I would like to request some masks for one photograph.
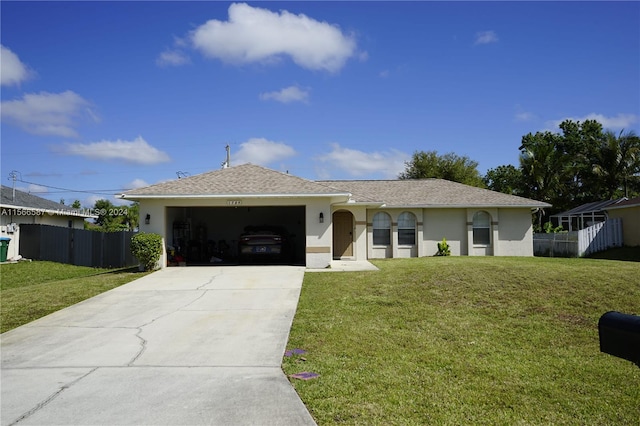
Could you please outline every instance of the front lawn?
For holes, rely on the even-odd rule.
[[[320,374],[319,379],[291,381],[318,424],[527,424],[637,424],[640,417],[640,368],[627,361],[599,352],[598,317],[610,310],[640,314],[640,271],[637,263],[586,259],[440,257],[375,261],[380,272],[307,273],[287,347],[307,350],[305,354],[284,358],[283,367],[286,374],[308,371]]]
[[[104,269],[76,266],[44,261],[38,261],[0,265],[0,332],[4,332],[101,293],[136,279],[144,275],[129,269]]]

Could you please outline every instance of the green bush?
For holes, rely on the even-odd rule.
[[[146,271],[155,269],[162,253],[162,238],[160,235],[151,233],[140,233],[133,236],[131,240],[131,244],[130,248],[132,253],[139,261]]]
[[[441,242],[437,243],[438,249],[436,256],[450,256],[451,252],[450,251],[450,247],[445,238],[443,238]]]

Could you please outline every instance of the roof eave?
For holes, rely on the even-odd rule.
[[[630,204],[620,205],[610,206],[603,209],[604,210],[614,210],[627,208],[640,207],[640,203],[636,203],[634,204]]]
[[[333,205],[339,207],[359,206],[372,207],[384,207],[387,205],[383,202],[369,201],[354,201],[350,200],[345,202],[334,203]]]
[[[120,194],[119,198],[130,200],[153,199],[226,199],[249,198],[255,198],[260,199],[265,198],[269,199],[274,198],[321,198],[344,197],[347,199],[352,195],[349,193],[330,193],[322,194],[312,193],[308,194],[302,193],[295,193],[291,194],[287,193],[265,194],[258,194],[242,193],[238,194],[234,193],[224,194],[125,194]]]
[[[498,204],[431,204],[409,205],[392,205],[388,204],[384,207],[393,208],[420,208],[429,209],[452,208],[528,208],[532,209],[553,207],[552,205],[545,203],[540,204],[520,205]]]

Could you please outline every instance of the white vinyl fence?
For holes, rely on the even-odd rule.
[[[552,234],[540,233],[534,234],[533,245],[534,243],[534,255],[538,256],[553,257],[579,257],[605,250],[612,247],[619,247],[623,245],[622,228],[622,220],[619,218],[604,221],[579,231]]]
[[[579,231],[578,230],[579,256],[587,255],[593,253],[606,250],[612,247],[619,247],[623,246],[622,221],[622,218],[610,219]]]

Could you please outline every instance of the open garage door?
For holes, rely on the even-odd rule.
[[[166,212],[168,232],[168,258],[170,266],[182,263],[189,265],[224,265],[244,263],[305,265],[306,246],[305,206],[243,206],[241,207],[168,207]]]

